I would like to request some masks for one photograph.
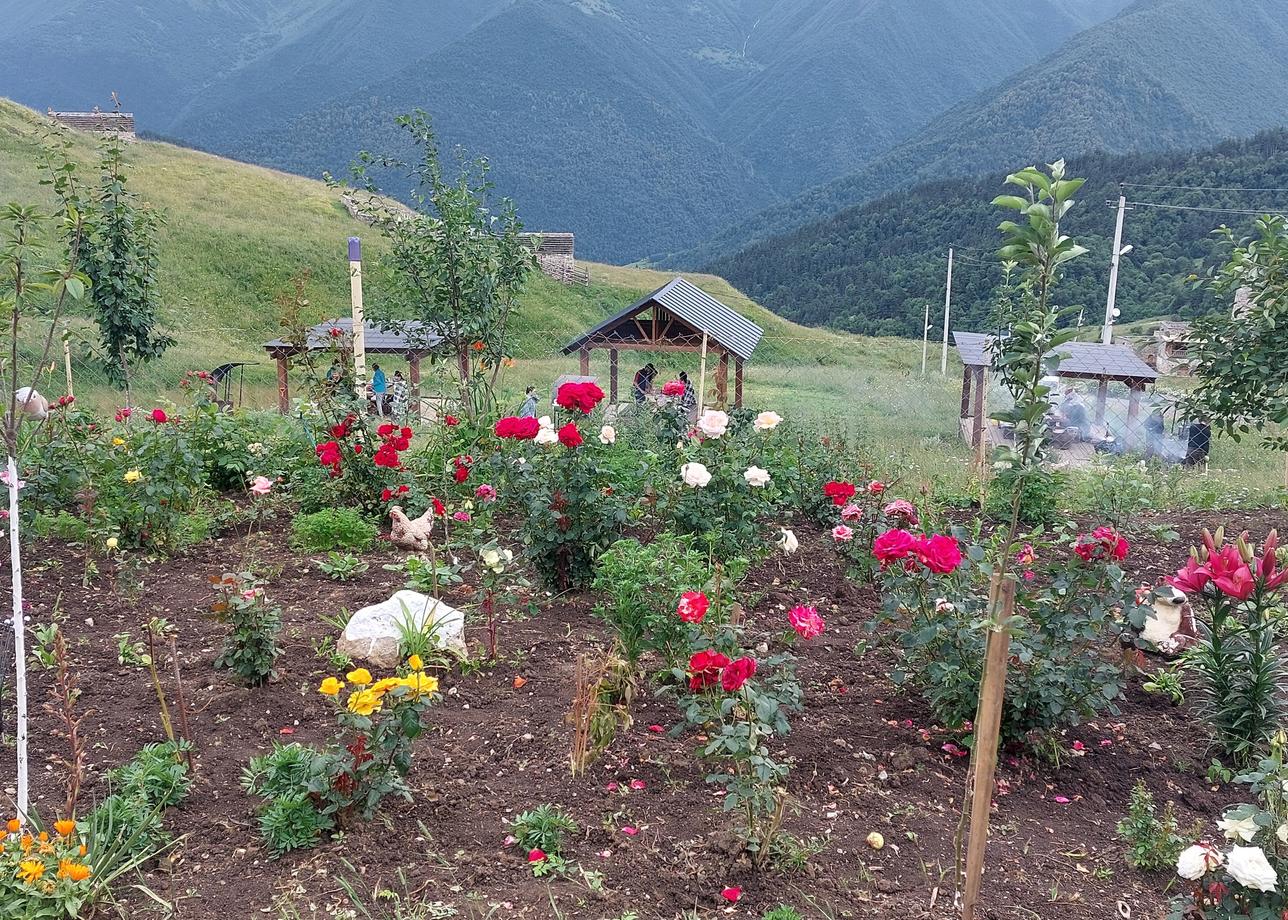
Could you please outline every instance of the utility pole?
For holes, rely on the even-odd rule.
[[[1130,251],[1131,247],[1123,247],[1122,241],[1125,213],[1127,206],[1124,190],[1120,184],[1120,194],[1117,204],[1117,214],[1111,262],[1111,268],[1105,318],[1102,330],[1102,344],[1110,344],[1112,340],[1112,326],[1119,312],[1116,307],[1116,294],[1121,256]]]
[[[923,324],[923,347],[921,371],[922,376],[925,376],[927,368],[928,346],[928,335],[930,327],[929,322],[929,302],[927,301],[925,307],[925,316]]]
[[[365,388],[364,383],[366,374],[365,357],[365,322],[362,283],[362,263],[360,239],[356,237],[349,237],[348,242],[349,271],[351,284],[352,338],[356,395],[360,402],[365,402]],[[383,398],[377,393],[377,399]]]
[[[954,252],[951,246],[948,253],[948,260],[945,299],[942,352],[941,359],[941,375],[946,376],[947,370],[949,325],[950,317],[953,264]]]

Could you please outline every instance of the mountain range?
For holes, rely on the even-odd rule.
[[[719,228],[859,168],[943,112],[1056,51],[1066,40],[1117,13],[1128,0],[918,0],[380,0],[48,0],[0,0],[0,92],[42,110],[106,105],[112,90],[135,112],[140,130],[222,154],[309,175],[341,171],[360,149],[399,149],[392,116],[419,106],[433,115],[444,142],[490,157],[500,191],[515,196],[530,228],[574,230],[588,256],[623,260],[694,246]]]

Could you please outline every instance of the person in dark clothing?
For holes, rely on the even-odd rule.
[[[691,415],[696,408],[697,402],[697,396],[695,387],[686,372],[681,371],[679,375],[679,379],[684,385],[684,391],[679,400],[679,408],[687,415]]]
[[[637,371],[633,379],[632,390],[633,396],[636,403],[642,403],[647,395],[651,392],[653,384],[657,371],[653,364],[649,362]]]

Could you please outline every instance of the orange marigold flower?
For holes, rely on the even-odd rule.
[[[74,831],[76,826],[74,820],[64,819],[55,822],[54,827],[59,836],[64,837],[70,836]]]
[[[78,855],[82,857],[87,856],[88,852],[87,844],[81,844],[78,848]]]
[[[19,863],[17,874],[17,878],[28,884],[33,884],[40,880],[44,873],[46,868],[43,862],[38,860],[24,860]]]
[[[41,842],[48,842],[50,838],[47,831],[40,831],[38,837]]]
[[[21,822],[17,818],[13,819],[9,819],[6,826],[9,834],[17,834],[21,829]]]
[[[35,839],[29,834],[24,834],[20,839],[20,845],[23,852],[29,851],[33,845]]]
[[[92,871],[89,866],[69,860],[62,860],[59,865],[58,876],[60,878],[69,880],[73,882],[79,882],[83,881],[89,877]]]

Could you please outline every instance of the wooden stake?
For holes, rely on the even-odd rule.
[[[350,237],[348,241],[348,252],[351,288],[351,301],[353,325],[353,352],[356,394],[360,402],[365,400],[365,376],[366,372],[365,357],[365,324],[362,285],[361,245],[359,237]]]
[[[995,573],[990,584],[990,615],[993,621],[988,634],[983,674],[975,721],[971,771],[963,807],[971,811],[961,920],[974,920],[982,879],[996,769],[1009,652],[1010,620],[1014,612],[1015,582]]]
[[[63,346],[64,364],[66,383],[66,395],[70,397],[74,397],[72,368],[70,342],[70,336],[68,331],[64,328],[63,335]]]
[[[698,392],[698,401],[697,410],[700,415],[705,406],[704,400],[705,394],[705,379],[707,362],[708,342],[708,334],[704,330],[701,347],[701,350]]]

